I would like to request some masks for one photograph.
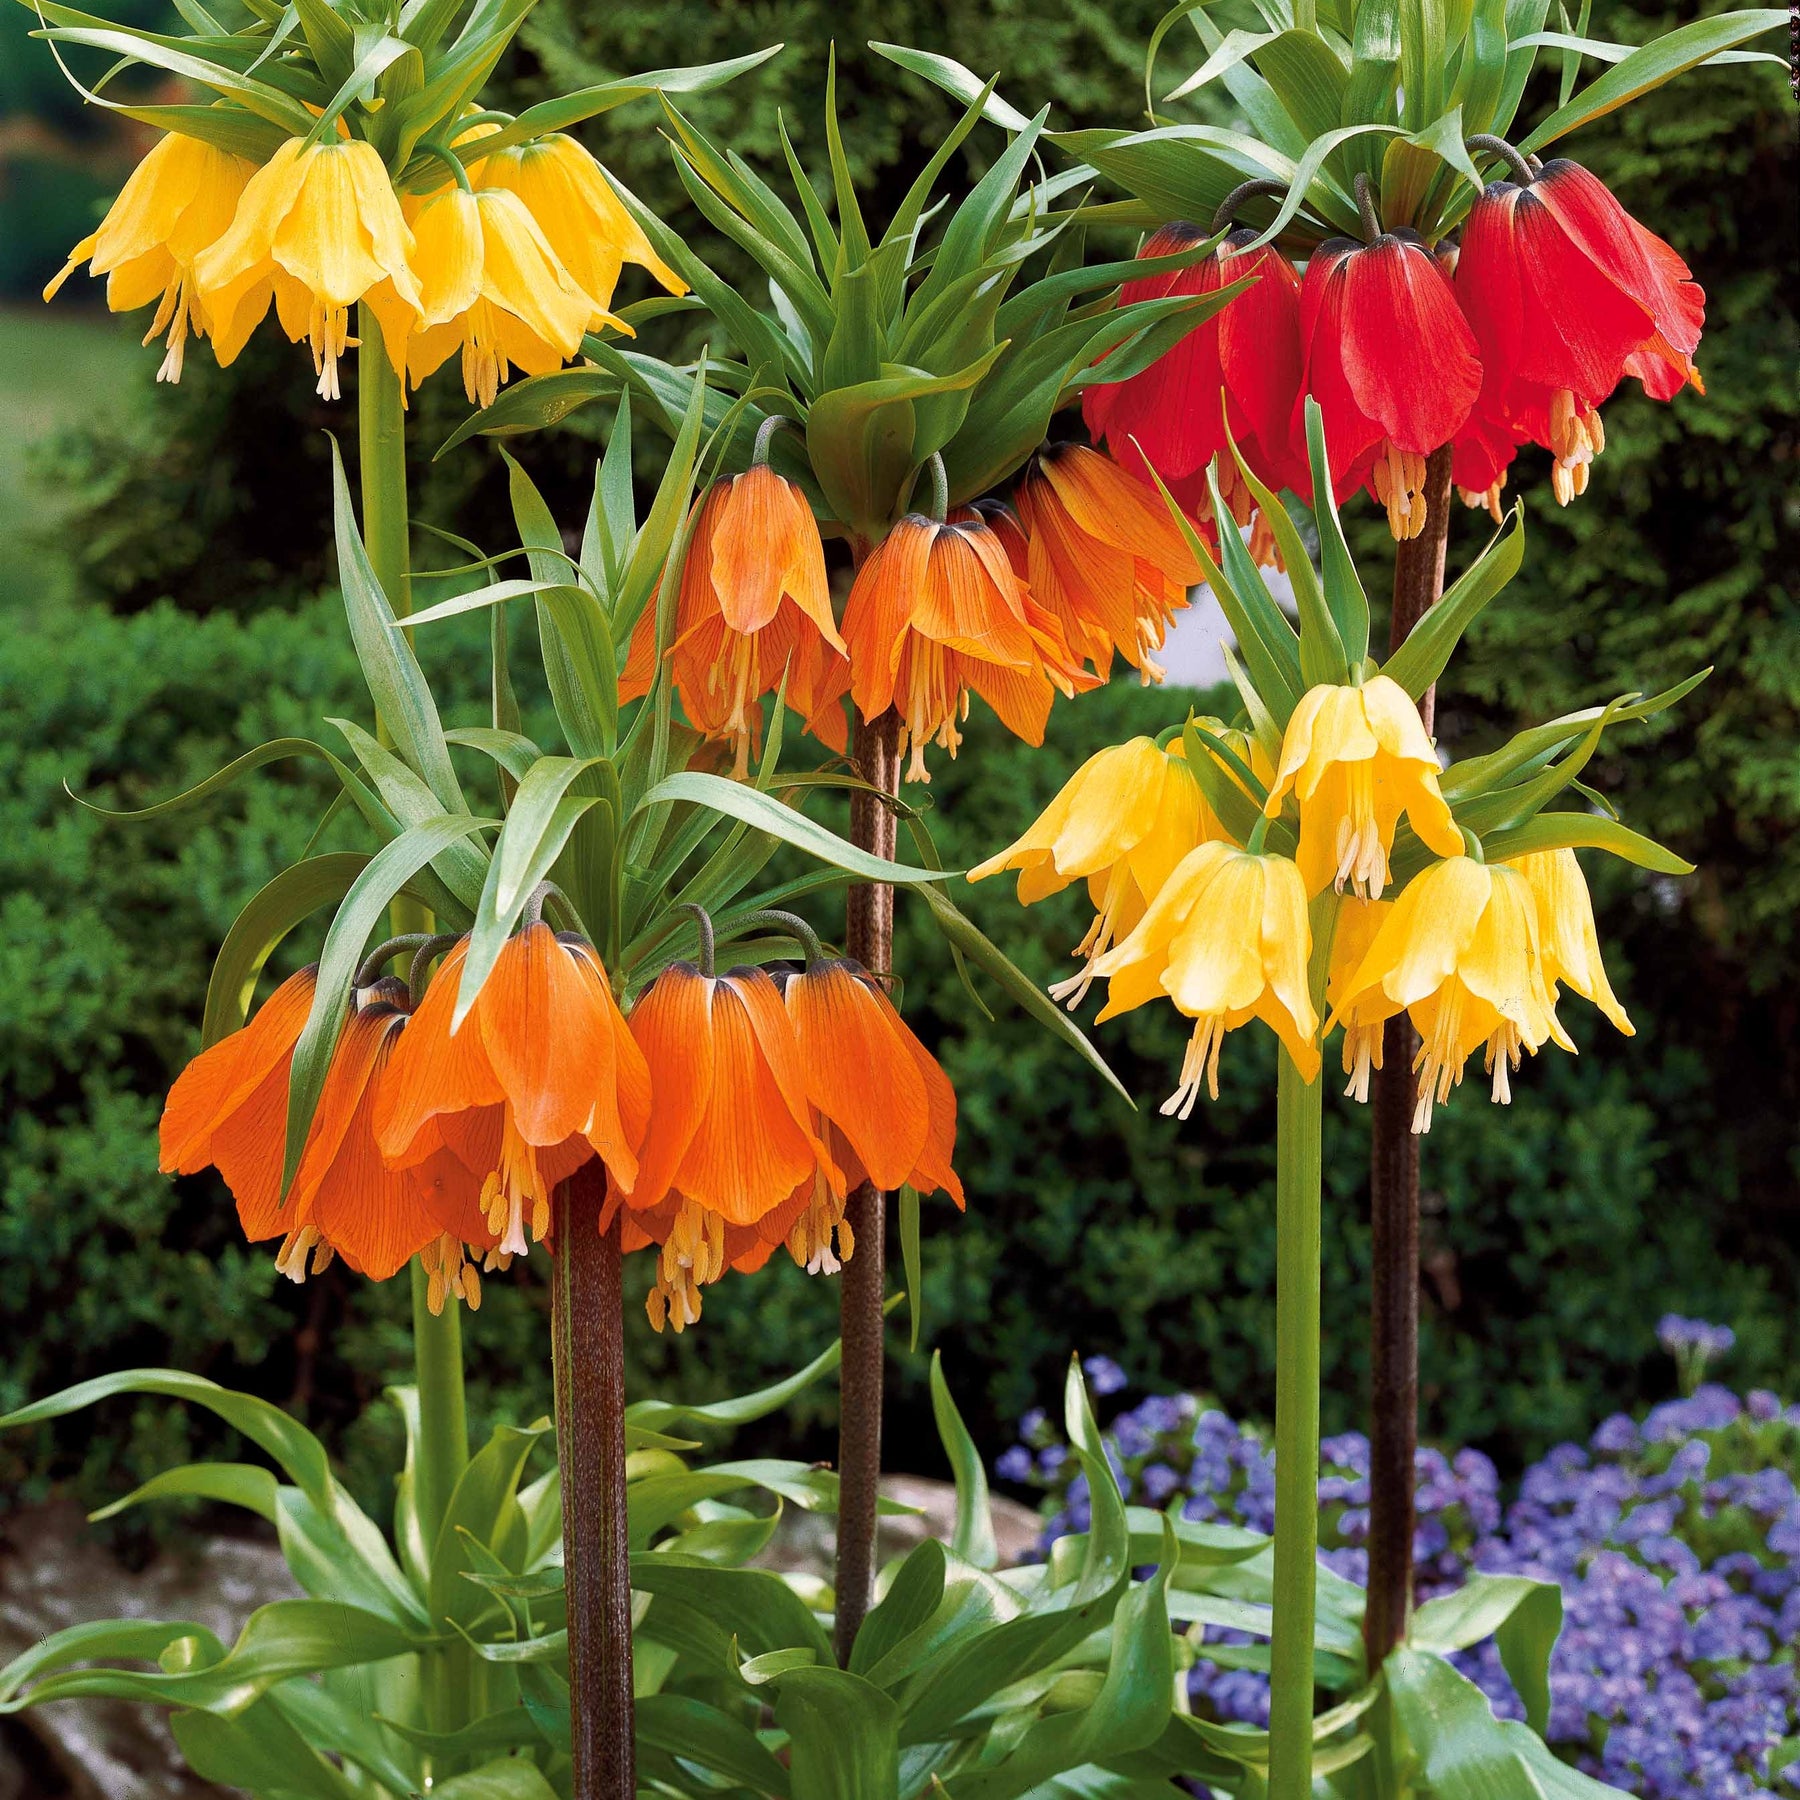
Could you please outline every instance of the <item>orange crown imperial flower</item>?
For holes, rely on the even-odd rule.
[[[1095,966],[1120,933],[1130,932],[1181,859],[1200,842],[1227,838],[1186,763],[1178,740],[1166,751],[1147,736],[1098,751],[1078,769],[1052,803],[1017,842],[968,872],[972,882],[1012,868],[1019,870],[1018,899],[1028,905],[1063,890],[1077,879],[1085,879],[1097,916],[1073,954],[1087,959],[1081,971],[1049,990],[1072,1007],[1079,1005],[1092,983]]]
[[[1415,1062],[1418,1085],[1413,1131],[1429,1131],[1434,1105],[1446,1102],[1469,1056],[1483,1044],[1495,1102],[1510,1102],[1509,1072],[1519,1066],[1523,1049],[1535,1053],[1546,1040],[1574,1050],[1556,1017],[1543,961],[1536,900],[1526,874],[1504,864],[1489,866],[1461,853],[1433,865],[1407,885],[1379,926],[1356,972],[1344,982],[1331,1022],[1355,1016],[1370,1022],[1407,1010],[1423,1040]]]
[[[591,946],[535,921],[505,943],[465,1020],[457,1027],[454,1016],[469,939],[456,942],[424,997],[381,1088],[375,1123],[382,1151],[391,1164],[455,1186],[465,1172],[474,1178],[480,1201],[482,1241],[503,1258],[527,1253],[526,1225],[540,1242],[549,1230],[551,1192],[589,1159],[598,1155],[614,1183],[627,1189],[636,1181],[651,1110],[649,1072],[614,1000],[605,970]]]
[[[284,981],[249,1023],[200,1054],[187,1066],[170,1092],[160,1125],[160,1165],[165,1172],[187,1174],[214,1165],[233,1195],[248,1239],[284,1238],[276,1266],[296,1282],[323,1269],[336,1253],[355,1271],[375,1280],[387,1279],[444,1232],[442,1206],[461,1197],[442,1193],[414,1172],[385,1167],[377,1145],[374,1120],[381,1087],[408,1023],[406,989],[394,980],[375,982],[352,1011],[333,1055],[290,1191],[284,1201],[281,1189],[292,1057],[314,999],[316,971],[310,967]]]
[[[403,372],[406,338],[421,316],[420,294],[409,260],[413,240],[382,159],[371,143],[350,138],[315,143],[292,137],[247,181],[229,229],[195,261],[195,281],[212,326],[220,364],[231,361],[274,299],[283,328],[292,340],[309,339],[322,398],[339,398],[337,363],[350,343],[348,309],[366,297],[376,314],[393,366]]]
[[[1364,897],[1378,897],[1389,881],[1388,857],[1402,810],[1421,839],[1439,855],[1454,856],[1463,849],[1462,836],[1439,789],[1437,759],[1415,703],[1393,679],[1378,674],[1358,687],[1318,685],[1303,694],[1286,728],[1279,767],[1264,810],[1275,818],[1291,788],[1299,803],[1300,833],[1297,860],[1310,896],[1332,885]]]
[[[1029,545],[1029,579],[1032,596],[1058,619],[1074,651],[1105,678],[1115,651],[1140,671],[1145,684],[1163,679],[1152,653],[1161,648],[1170,619],[1188,605],[1187,592],[1204,578],[1160,495],[1101,451],[1078,445],[1060,445],[1041,453],[1028,467],[1016,493],[1020,516]]]
[[[878,982],[853,960],[814,960],[783,983],[784,1000],[800,1053],[809,1099],[827,1128],[823,1134],[848,1186],[869,1182],[883,1192],[909,1185],[922,1195],[943,1189],[960,1209],[966,1204],[961,1182],[952,1166],[957,1120],[956,1093],[941,1067],[905,1022]],[[855,1247],[843,1215],[843,1196],[821,1175],[808,1190],[806,1207],[785,1240],[795,1261],[813,1272],[835,1273],[839,1263],[829,1247],[835,1230],[842,1260],[848,1260]]]
[[[763,696],[781,690],[815,736],[840,753],[847,747],[847,726],[840,701],[849,676],[844,643],[833,615],[819,529],[802,491],[762,461],[768,438],[760,433],[756,458],[747,472],[715,482],[700,504],[681,575],[671,659],[674,683],[695,728],[732,742],[740,777],[761,735]],[[627,700],[646,694],[654,679],[657,607],[650,605],[636,626],[620,693]]]
[[[909,513],[861,565],[847,603],[842,631],[850,653],[851,691],[864,718],[872,721],[892,706],[901,716],[901,750],[911,749],[906,779],[929,781],[923,751],[932,742],[956,755],[970,690],[981,695],[1015,736],[1040,745],[1053,696],[1090,685],[1055,618],[1035,602],[1015,571],[1002,539],[979,517],[949,522]]]
[[[135,168],[97,230],[76,244],[63,268],[44,290],[45,301],[52,298],[79,264],[87,260],[92,276],[107,275],[107,304],[113,312],[133,311],[154,302],[157,306],[144,343],[167,331],[167,352],[156,379],[177,383],[182,372],[187,335],[207,335],[211,323],[194,284],[195,260],[227,231],[255,164],[194,138],[172,133],[159,140]]]
[[[629,1208],[625,1222],[661,1245],[657,1281],[646,1302],[653,1328],[672,1320],[678,1331],[700,1316],[701,1290],[750,1246],[741,1236],[727,1244],[729,1228],[752,1229],[807,1190],[820,1171],[835,1194],[843,1193],[843,1178],[814,1127],[800,1052],[778,988],[763,970],[743,967],[719,977],[689,963],[674,963],[656,978],[634,1006],[628,1028],[648,1067],[656,1098],[633,1189],[614,1183]],[[791,1214],[765,1242],[780,1243],[792,1227]],[[710,925],[702,925],[704,963],[710,965]]]
[[[1309,1083],[1319,1073],[1318,1020],[1308,988],[1307,966],[1312,944],[1305,889],[1297,867],[1286,858],[1209,841],[1191,851],[1168,878],[1133,932],[1096,964],[1096,972],[1109,978],[1109,998],[1098,1018],[1106,1020],[1164,995],[1196,1023],[1177,1089],[1160,1110],[1184,1118],[1190,1116],[1202,1082],[1217,1099],[1219,1053],[1225,1033],[1257,1017],[1273,1029]]]

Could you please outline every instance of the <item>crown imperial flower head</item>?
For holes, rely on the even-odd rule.
[[[1332,1021],[1350,1017],[1357,1008],[1365,1019],[1408,1011],[1422,1039],[1417,1059],[1418,1089],[1413,1130],[1429,1131],[1434,1106],[1446,1102],[1470,1055],[1485,1044],[1494,1101],[1510,1102],[1509,1071],[1518,1068],[1524,1049],[1535,1053],[1546,1040],[1574,1049],[1557,1019],[1543,961],[1535,896],[1525,874],[1504,864],[1489,866],[1461,853],[1430,866],[1406,886],[1379,927],[1358,969],[1345,981]]]
[[[308,338],[323,398],[339,398],[338,362],[349,342],[348,308],[366,298],[375,312],[395,371],[404,371],[405,342],[423,310],[409,259],[413,240],[380,155],[367,141],[345,138],[316,143],[292,137],[246,183],[229,230],[198,257],[195,271],[200,297],[215,325],[215,348],[222,363],[229,361],[274,300],[290,339]]]
[[[754,463],[746,472],[716,482],[700,504],[682,570],[671,655],[673,679],[694,727],[734,744],[737,774],[743,775],[762,728],[761,699],[785,685],[786,699],[816,736],[840,753],[847,747],[847,729],[841,699],[848,677],[844,642],[833,615],[820,532],[803,492],[765,463]],[[622,699],[647,693],[654,676],[657,607],[648,606],[634,633],[621,684]]]
[[[1217,1099],[1219,1055],[1225,1033],[1257,1017],[1273,1029],[1308,1082],[1319,1074],[1318,1018],[1309,993],[1307,967],[1312,942],[1305,887],[1293,861],[1212,841],[1195,848],[1177,865],[1129,936],[1096,962],[1096,972],[1109,979],[1109,997],[1098,1018],[1103,1021],[1163,996],[1196,1022],[1177,1088],[1160,1110],[1186,1119],[1203,1083]]]
[[[197,258],[229,228],[241,195],[256,165],[192,137],[172,133],[158,140],[135,168],[98,228],[72,248],[67,263],[44,289],[44,300],[53,298],[80,262],[87,261],[92,276],[107,275],[107,304],[113,312],[133,311],[153,303],[157,307],[143,342],[167,332],[167,352],[157,380],[179,382],[188,334],[208,335],[209,315],[198,294],[193,271]]]
[[[1424,463],[1432,451],[1452,441],[1469,416],[1480,389],[1482,370],[1476,343],[1443,268],[1429,249],[1410,234],[1385,233],[1366,246],[1343,238],[1328,241],[1309,259],[1300,298],[1304,366],[1292,431],[1303,442],[1302,407],[1308,393],[1320,404],[1337,498],[1364,484],[1386,509],[1395,539],[1415,537],[1425,528]]]

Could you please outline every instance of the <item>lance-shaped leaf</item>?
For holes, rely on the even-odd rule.
[[[1083,1058],[1129,1105],[1135,1106],[1128,1091],[1079,1027],[963,913],[938,889],[924,886],[921,890],[930,906],[935,923],[948,942],[974,965],[988,975],[1020,1008]]]
[[[635,1730],[638,1743],[679,1756],[683,1762],[705,1768],[728,1783],[782,1799],[790,1793],[788,1770],[746,1725],[696,1697],[674,1693],[640,1694],[635,1703]]]
[[[259,975],[271,953],[298,924],[322,907],[341,900],[366,867],[370,857],[357,853],[335,853],[303,860],[280,872],[251,898],[232,925],[215,960],[208,987],[200,1045],[205,1049],[244,1024]]]
[[[994,1569],[999,1563],[999,1552],[993,1526],[989,1489],[984,1464],[954,1402],[943,1373],[941,1352],[934,1351],[930,1367],[930,1386],[934,1419],[954,1476],[956,1499],[955,1521],[949,1549],[953,1555],[980,1569]]]
[[[634,1400],[625,1410],[628,1427],[655,1430],[670,1426],[696,1425],[733,1428],[765,1418],[787,1406],[791,1400],[811,1384],[836,1370],[842,1357],[841,1341],[834,1338],[822,1353],[798,1372],[764,1389],[715,1402],[686,1404],[657,1399]]]
[[[1613,819],[1588,812],[1541,812],[1527,823],[1488,834],[1483,845],[1490,860],[1501,861],[1541,851],[1564,848],[1597,848],[1656,873],[1679,876],[1693,874],[1695,865]]]
[[[407,638],[395,629],[396,617],[369,560],[352,507],[340,452],[332,439],[334,527],[340,578],[353,642],[379,718],[385,723],[403,760],[425,781],[448,812],[464,812],[464,801],[450,760],[436,704]]]
[[[1517,505],[1477,559],[1418,622],[1382,670],[1417,701],[1438,679],[1471,622],[1516,574],[1522,562],[1524,547],[1523,508]]]
[[[357,1800],[358,1790],[347,1775],[320,1753],[321,1746],[304,1735],[267,1693],[233,1717],[197,1709],[179,1709],[169,1720],[170,1731],[189,1769],[203,1780],[261,1793],[295,1791],[326,1800]]]
[[[949,57],[900,45],[871,40],[867,46],[881,57],[929,81],[966,105],[980,104],[979,116],[1009,132],[1024,132],[1032,126],[1032,120],[995,93],[992,82],[984,83],[965,65]]]
[[[272,1525],[276,1522],[278,1485],[274,1473],[255,1464],[202,1462],[182,1465],[156,1475],[130,1493],[89,1514],[89,1523],[101,1523],[140,1504],[157,1499],[199,1499],[251,1511]]]
[[[1550,1705],[1550,1659],[1563,1623],[1563,1594],[1559,1585],[1526,1577],[1476,1572],[1462,1588],[1421,1605],[1408,1626],[1408,1643],[1447,1655],[1494,1635],[1504,1666],[1526,1708],[1527,1721],[1540,1736],[1547,1730]]]
[[[294,1051],[290,1076],[282,1191],[284,1196],[291,1186],[350,1003],[350,985],[369,938],[394,897],[445,847],[472,833],[498,823],[464,814],[428,820],[412,827],[375,855],[354,882],[326,935],[312,1007]]]
[[[1520,148],[1537,152],[1582,125],[1624,105],[1718,54],[1786,24],[1788,15],[1776,8],[1732,12],[1682,25],[1628,55],[1547,118],[1524,139]]]

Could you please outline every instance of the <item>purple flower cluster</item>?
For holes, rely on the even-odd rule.
[[[1635,1420],[1620,1414],[1602,1423],[1586,1446],[1562,1445],[1525,1474],[1514,1502],[1503,1510],[1498,1473],[1479,1450],[1419,1451],[1415,1559],[1420,1600],[1453,1590],[1474,1570],[1532,1575],[1563,1587],[1566,1625],[1553,1657],[1550,1741],[1570,1760],[1615,1787],[1648,1800],[1776,1800],[1800,1794],[1800,1762],[1783,1771],[1768,1766],[1776,1746],[1800,1734],[1800,1410],[1763,1391],[1741,1398],[1713,1384]],[[1103,1435],[1109,1459],[1130,1501],[1269,1533],[1273,1524],[1273,1454],[1261,1435],[1188,1395],[1154,1396],[1114,1416]],[[1365,1579],[1369,1446],[1359,1433],[1323,1443],[1320,1486],[1322,1557],[1339,1575]],[[1002,1478],[1044,1493],[1045,1541],[1088,1526],[1087,1485],[1043,1411],[1034,1409],[995,1468]],[[1210,1629],[1189,1682],[1196,1707],[1220,1719],[1267,1723],[1266,1647],[1240,1633]],[[1523,1715],[1491,1641],[1457,1659],[1506,1715]],[[1703,1345],[1708,1355],[1730,1347],[1726,1329],[1667,1319],[1682,1330],[1677,1359]]]

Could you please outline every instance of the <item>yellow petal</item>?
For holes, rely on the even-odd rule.
[[[482,290],[483,235],[480,208],[475,196],[451,187],[428,201],[419,211],[411,224],[414,238],[412,265],[417,278],[423,326],[442,326],[469,309]]]

